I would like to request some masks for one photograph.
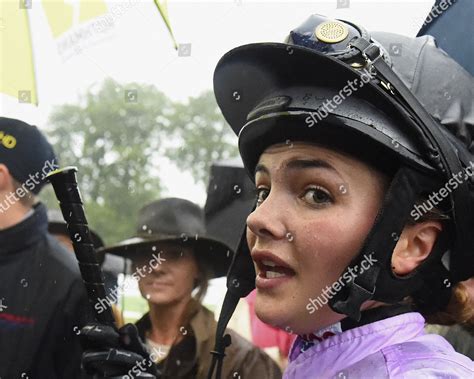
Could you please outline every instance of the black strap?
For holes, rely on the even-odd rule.
[[[430,264],[428,269],[422,266],[424,280],[421,288],[413,293],[416,309],[425,315],[433,314],[441,309],[445,309],[451,299],[453,284],[450,278],[450,273],[444,266],[441,261],[438,261],[433,264]]]
[[[214,351],[211,351],[212,356],[212,360],[208,375],[208,379],[212,379],[217,364],[216,379],[220,379],[223,361],[225,354],[225,350],[231,343],[231,339],[229,334],[224,335],[228,323],[240,299],[240,296],[229,289],[226,293],[216,330],[215,343]]]
[[[409,304],[392,304],[394,305],[382,306],[362,311],[360,320],[356,321],[349,317],[347,317],[340,321],[342,331],[348,330],[365,325],[381,320],[385,319],[413,311],[413,307]]]
[[[404,227],[412,209],[413,205],[423,192],[436,186],[436,180],[420,174],[409,167],[403,167],[395,174],[378,215],[358,255],[341,276],[346,281],[343,291],[338,292],[329,302],[332,309],[337,312],[347,315],[358,322],[361,316],[360,307],[366,300],[373,299],[390,303],[399,301],[413,290],[421,286],[421,279],[419,275],[401,279],[393,277],[391,267],[391,259],[393,250]],[[375,258],[369,262],[370,257]],[[346,278],[352,278],[349,282]]]
[[[208,379],[211,379],[217,367],[216,379],[220,379],[223,361],[225,354],[225,350],[231,343],[230,335],[224,335],[228,323],[240,299],[248,295],[255,287],[255,271],[252,260],[250,258],[250,252],[246,240],[246,234],[244,230],[237,251],[230,266],[228,274],[227,285],[228,289],[226,293],[216,329],[215,346],[212,352],[212,359],[211,366],[208,373]]]

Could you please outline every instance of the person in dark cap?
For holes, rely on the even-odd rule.
[[[133,260],[133,276],[137,281],[142,296],[148,301],[149,311],[136,324],[140,338],[147,347],[149,356],[142,361],[113,373],[128,378],[133,377],[144,368],[155,363],[160,373],[160,378],[206,378],[212,359],[211,352],[215,339],[216,322],[213,313],[202,305],[201,301],[205,294],[209,279],[225,275],[233,254],[225,244],[205,236],[204,213],[200,207],[189,201],[176,198],[169,198],[150,203],[140,210],[136,236],[103,250]],[[281,378],[281,373],[277,365],[264,353],[232,330],[227,330],[233,342],[228,354],[228,360],[223,368],[226,378]],[[102,366],[85,353],[84,359],[85,365]],[[99,307],[105,304],[95,304]]]
[[[0,343],[0,378],[72,378],[81,377],[80,361],[81,349],[76,333],[86,321],[87,308],[87,298],[74,257],[70,254],[53,238],[48,233],[48,220],[45,206],[37,201],[37,196],[45,183],[45,176],[57,167],[56,157],[52,147],[37,128],[19,120],[0,117]]]

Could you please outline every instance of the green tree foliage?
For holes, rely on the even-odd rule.
[[[136,233],[134,227],[138,209],[147,203],[160,197],[160,192],[167,182],[161,183],[159,178],[166,179],[166,175],[160,171],[159,161],[168,158],[180,168],[189,171],[200,185],[206,185],[211,161],[237,156],[236,141],[219,112],[212,93],[208,92],[189,100],[187,104],[173,102],[153,86],[134,83],[123,85],[109,79],[97,89],[91,88],[80,100],[78,104],[66,104],[55,109],[50,118],[49,136],[60,158],[60,166],[73,165],[79,168],[78,179],[90,225],[103,236],[109,245]],[[51,191],[46,190],[42,198],[50,207],[55,201]]]
[[[190,170],[196,180],[206,183],[208,182],[210,164],[216,161],[229,159],[237,156],[236,140],[228,125],[225,121],[216,103],[214,95],[211,91],[203,93],[200,97],[190,98],[186,104],[175,104],[175,111],[170,118],[171,122],[174,127],[173,131],[173,136],[183,140],[185,147],[171,147],[167,149],[166,155],[176,163],[178,167],[184,170]]]

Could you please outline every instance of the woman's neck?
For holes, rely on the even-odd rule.
[[[171,345],[181,339],[184,333],[180,329],[187,326],[183,325],[185,313],[192,297],[187,297],[176,302],[164,305],[149,303],[150,310],[149,314],[151,323],[151,329],[149,332],[148,337],[155,343],[166,345]]]

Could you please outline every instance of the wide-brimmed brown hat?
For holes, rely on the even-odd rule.
[[[203,210],[197,205],[187,200],[178,198],[168,198],[156,201],[145,206],[139,211],[136,235],[115,245],[101,249],[101,251],[130,259],[148,253],[152,254],[159,251],[159,244],[170,242],[192,247],[194,252],[211,270],[211,277],[225,276],[232,259],[233,253],[230,247],[221,242],[206,236],[206,231]]]

